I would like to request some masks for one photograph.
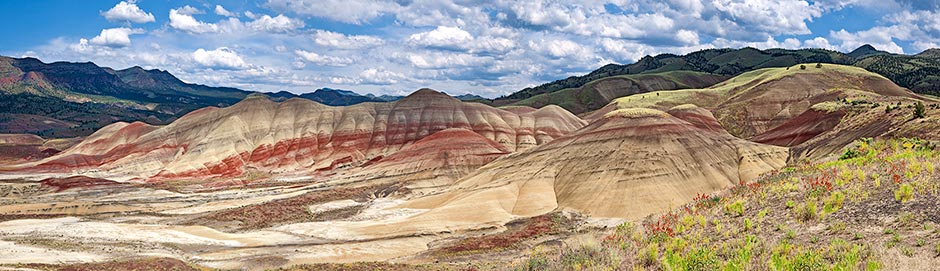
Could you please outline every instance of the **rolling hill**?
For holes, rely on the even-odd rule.
[[[708,49],[683,55],[665,54],[654,56],[647,56],[634,63],[625,65],[609,64],[582,76],[574,76],[518,91],[494,100],[494,104],[503,105],[521,101],[539,95],[570,89],[577,89],[599,79],[613,76],[626,75],[651,74],[674,71],[692,71],[724,76],[734,76],[761,68],[794,66],[799,63],[822,63],[848,65],[854,65],[886,77],[899,85],[911,89],[916,93],[940,95],[940,58],[931,49],[916,55],[900,55],[880,51],[869,45],[865,45],[847,54],[823,49],[801,49],[797,50],[779,49],[760,50],[753,48],[729,49]]]
[[[915,94],[896,85],[886,78],[856,67],[830,64],[818,65],[801,64],[783,68],[767,68],[748,72],[708,88],[657,92],[619,98],[605,108],[592,114],[598,115],[611,110],[636,107],[664,109],[683,104],[692,104],[712,109],[718,119],[732,134],[744,138],[750,138],[774,128],[805,112],[815,105],[821,103],[872,96],[887,96],[915,98]]]
[[[556,106],[520,113],[493,108],[483,104],[462,102],[445,94],[427,89],[422,89],[400,100],[390,103],[365,103],[344,107],[333,107],[297,98],[278,103],[262,97],[252,97],[226,108],[209,107],[192,112],[165,126],[154,126],[140,122],[129,123],[121,122],[104,127],[73,147],[52,157],[18,167],[35,172],[76,173],[89,169],[116,178],[164,179],[228,177],[237,177],[256,172],[271,173],[294,172],[314,173],[378,162],[385,157],[425,137],[449,128],[468,129],[488,140],[496,142],[509,151],[522,151],[550,141],[584,125],[583,120]]]
[[[573,113],[578,114],[589,112],[601,108],[614,99],[625,96],[661,90],[700,88],[710,86],[722,81],[729,76],[687,71],[671,71],[658,73],[625,75],[610,76],[592,81],[580,87],[563,89],[552,92],[540,94],[508,104],[512,106],[526,106],[538,108],[548,105],[557,105]]]

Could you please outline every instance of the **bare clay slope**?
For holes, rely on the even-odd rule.
[[[280,103],[261,98],[250,98],[228,108],[207,108],[195,111],[166,126],[158,127],[140,123],[120,123],[103,128],[76,146],[57,155],[35,163],[20,166],[17,170],[69,173],[81,173],[146,179],[228,177],[239,176],[253,172],[275,173],[299,171],[323,172],[379,160],[431,134],[450,128],[463,128],[495,142],[509,151],[525,150],[552,140],[585,125],[584,121],[559,107],[552,106],[525,113],[515,113],[476,103],[465,103],[433,90],[422,89],[399,101],[392,103],[366,103],[344,107],[332,107],[301,99],[293,99]]]
[[[812,65],[800,65],[784,68],[769,68],[748,72],[708,88],[656,92],[620,98],[587,118],[592,119],[604,113],[621,108],[632,108],[637,107],[666,109],[676,105],[691,103],[711,110],[726,129],[734,135],[744,138],[751,138],[767,132],[808,111],[815,105],[850,98],[878,96],[917,98],[916,94],[898,86],[882,76],[855,67],[827,64],[820,67]]]
[[[616,111],[574,133],[528,151],[499,159],[484,166],[443,192],[407,203],[401,207],[428,210],[420,214],[393,223],[350,224],[350,231],[374,238],[432,232],[448,231],[485,226],[498,226],[518,216],[536,216],[558,209],[570,208],[597,217],[638,218],[682,204],[699,193],[709,193],[782,167],[786,161],[787,149],[738,139],[721,129],[708,111],[687,104],[666,112],[653,109],[628,109]]]

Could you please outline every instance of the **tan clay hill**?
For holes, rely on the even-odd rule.
[[[909,105],[916,101],[928,103],[937,101],[916,94],[895,84],[886,78],[856,67],[827,64],[818,67],[806,63],[803,70],[799,65],[782,68],[767,68],[745,73],[709,88],[654,92],[620,98],[601,109],[585,116],[588,121],[598,118],[608,112],[622,108],[654,108],[664,110],[676,105],[690,103],[711,110],[725,129],[736,136],[758,142],[782,146],[792,146],[798,150],[806,148],[797,146],[814,138],[821,142],[814,145],[826,150],[815,152],[817,158],[838,150],[855,139],[882,135],[895,125],[886,123],[882,125],[876,124],[897,116],[897,124],[902,124],[911,118],[904,119],[895,112],[894,117],[884,115],[884,105],[900,103]],[[842,134],[847,129],[836,129],[836,125],[845,125],[851,123],[858,127],[865,126],[884,129],[867,129],[864,133]],[[872,109],[868,116],[858,117],[848,111],[859,113],[860,110],[846,110],[852,106]],[[830,131],[839,131],[840,134],[830,134],[821,138],[816,137]],[[882,104],[875,110],[874,103]],[[840,139],[830,143],[827,139]]]
[[[142,123],[118,123],[103,128],[72,148],[52,157],[37,162],[16,166],[15,171],[66,173],[77,173],[121,179],[133,178],[151,180],[186,178],[234,177],[257,172],[271,173],[300,172],[327,173],[339,168],[404,163],[414,160],[404,154],[389,156],[401,150],[418,156],[422,152],[416,148],[462,144],[461,139],[468,139],[470,144],[483,144],[490,149],[468,149],[474,155],[483,155],[459,163],[481,165],[501,154],[529,149],[552,140],[584,126],[585,121],[556,106],[516,113],[476,103],[466,103],[432,90],[422,89],[395,103],[366,103],[345,107],[332,107],[299,98],[279,103],[263,98],[250,98],[228,108],[207,108],[195,111],[166,126],[152,126]],[[423,138],[451,128],[465,128],[466,132],[452,131],[416,146],[410,146]]]
[[[383,238],[433,232],[448,232],[462,229],[500,226],[514,218],[536,216],[556,210],[575,210],[594,217],[638,218],[683,204],[701,193],[708,193],[755,178],[761,174],[783,167],[788,156],[787,148],[755,143],[734,137],[722,129],[709,111],[691,105],[682,105],[666,112],[653,109],[623,109],[612,112],[576,132],[528,151],[511,155],[494,161],[480,168],[443,192],[411,201],[400,206],[407,209],[424,209],[428,211],[407,218],[388,222],[338,224],[334,230],[363,238]]]

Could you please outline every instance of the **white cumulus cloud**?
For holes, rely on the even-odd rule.
[[[226,9],[222,6],[220,5],[216,5],[214,10],[215,14],[222,16],[231,17],[238,17],[238,13],[234,13]]]
[[[115,47],[126,47],[131,45],[131,41],[129,36],[132,34],[140,34],[145,32],[141,29],[119,28],[111,28],[109,29],[103,29],[98,36],[94,37],[90,40],[90,44],[102,46]]]
[[[362,84],[385,85],[389,85],[398,83],[405,77],[403,74],[386,70],[386,69],[369,68],[360,72],[359,76]]]
[[[408,43],[414,46],[455,50],[466,50],[472,52],[504,52],[514,47],[516,42],[506,38],[491,36],[475,37],[468,32],[458,27],[439,26],[435,29],[430,31],[412,34],[408,39]]]
[[[192,59],[198,64],[204,67],[210,68],[227,69],[245,69],[251,67],[235,51],[225,47],[221,47],[214,50],[207,50],[200,48],[192,53]]]
[[[197,34],[204,33],[219,32],[219,26],[215,24],[207,23],[196,20],[191,14],[184,12],[185,10],[172,9],[169,11],[170,27],[180,30]]]
[[[121,1],[109,10],[101,13],[108,21],[125,21],[137,23],[141,23],[154,22],[155,20],[154,16],[150,13],[148,13],[139,8],[136,4],[123,1]]]
[[[293,19],[283,15],[272,17],[268,15],[262,15],[253,21],[248,23],[248,26],[255,31],[278,32],[285,32],[305,27],[305,23],[301,20]]]
[[[184,5],[186,6],[177,9],[177,11],[181,14],[191,15],[198,14],[203,14],[204,12],[198,9],[188,5]]]
[[[422,46],[456,48],[462,47],[473,41],[473,36],[468,32],[456,27],[438,26],[435,30],[414,34],[409,37],[409,42]]]

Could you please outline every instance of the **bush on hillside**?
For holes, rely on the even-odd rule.
[[[914,118],[924,118],[925,116],[925,107],[923,103],[919,101],[915,104],[914,109],[914,113],[913,111]]]

